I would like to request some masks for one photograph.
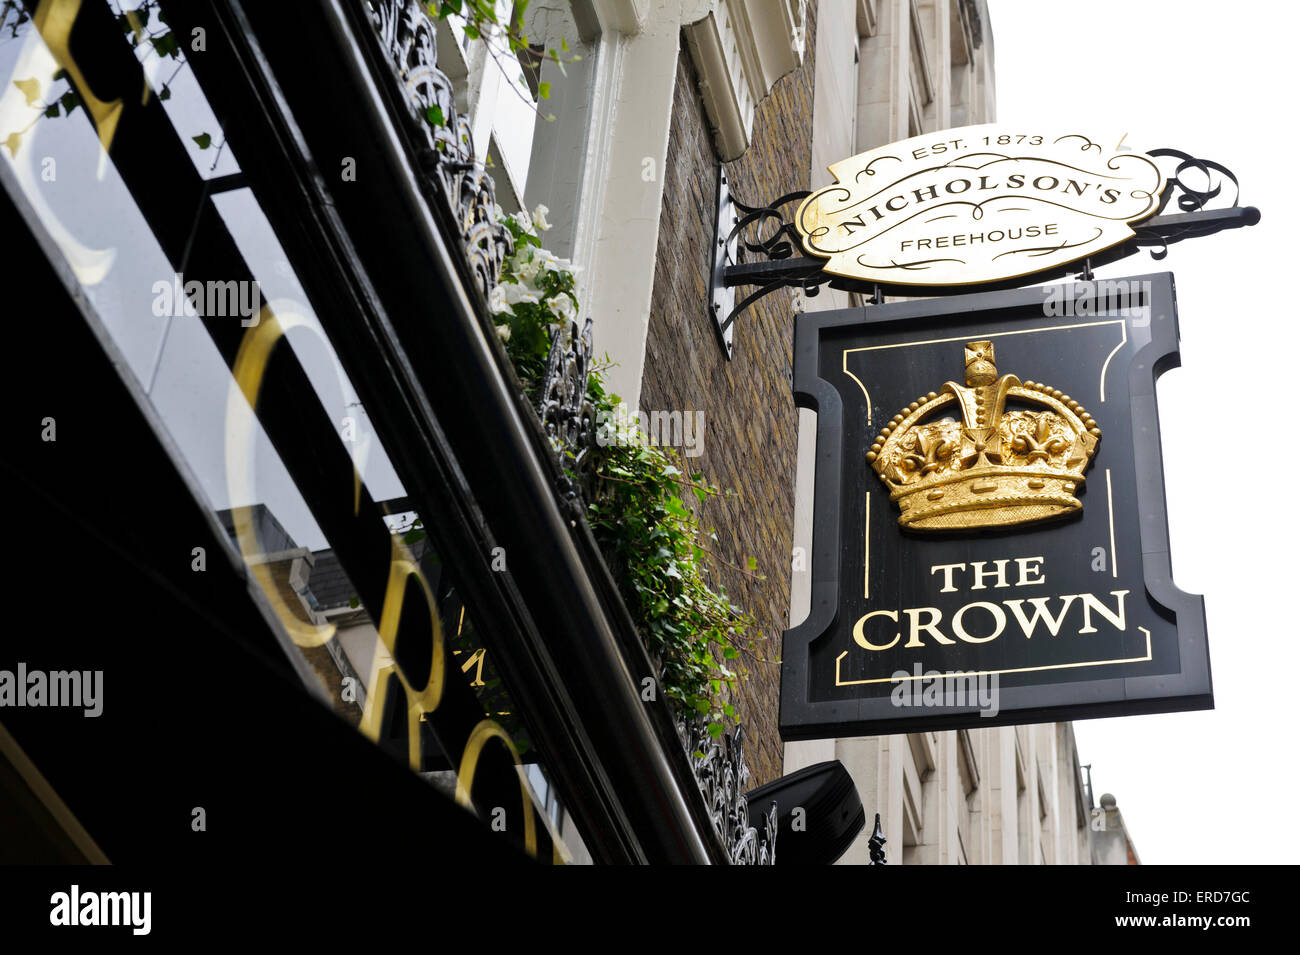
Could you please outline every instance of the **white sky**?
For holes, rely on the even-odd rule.
[[[1242,183],[1242,204],[1261,208],[1260,225],[1171,246],[1168,258],[1154,263],[1146,253],[1097,272],[1109,277],[1168,270],[1176,274],[1184,366],[1163,376],[1158,389],[1175,582],[1184,590],[1205,595],[1216,706],[1215,711],[1076,722],[1080,761],[1091,764],[1095,792],[1114,792],[1143,863],[1293,863],[1300,852],[1294,801],[1300,779],[1292,720],[1297,719],[1300,623],[1284,601],[1300,591],[1300,579],[1291,565],[1300,526],[1290,484],[1299,463],[1287,416],[1300,411],[1288,388],[1300,365],[1300,335],[1286,277],[1300,273],[1295,230],[1300,219],[1292,165],[1297,144],[1293,108],[1300,5],[1252,0],[1231,3],[1176,0],[988,0],[996,54],[998,121],[1126,132],[1134,149],[1171,147],[1227,165]]]

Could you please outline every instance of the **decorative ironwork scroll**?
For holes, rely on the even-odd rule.
[[[726,849],[733,865],[774,865],[777,833],[777,804],[774,799],[764,816],[762,833],[749,824],[750,818],[745,790],[750,774],[744,755],[742,726],[717,738],[709,734],[706,721],[695,719],[688,723],[679,721],[677,728],[701,794],[709,811],[714,830]]]
[[[1177,149],[1162,148],[1147,151],[1152,158],[1168,157],[1180,160],[1173,172],[1166,174],[1166,185],[1156,217],[1137,227],[1137,243],[1144,247],[1159,246],[1150,250],[1152,259],[1160,260],[1168,256],[1168,245],[1190,238],[1199,237],[1242,225],[1253,225],[1259,218],[1258,210],[1239,207],[1240,187],[1236,176],[1224,166],[1214,161],[1197,158]],[[1206,208],[1223,194],[1227,183],[1231,184],[1233,193],[1231,205],[1214,209]],[[1184,215],[1167,217],[1162,213],[1172,200]],[[1198,188],[1187,180],[1192,174],[1205,184]]]
[[[513,250],[513,237],[500,219],[493,180],[476,160],[469,120],[456,109],[454,87],[448,76],[437,68],[437,26],[417,0],[367,0],[372,22],[405,90],[410,125],[426,147],[420,159],[429,177],[425,185],[451,210],[460,231],[463,247],[483,295],[488,296],[499,281],[504,260]],[[594,444],[594,408],[586,393],[592,354],[591,319],[579,330],[576,321],[554,333],[537,412],[558,460],[566,474],[561,489],[569,504],[579,509],[589,448]]]
[[[779,287],[801,287],[808,298],[817,295],[821,286],[833,278],[823,271],[819,261],[792,257],[799,244],[798,235],[782,206],[807,198],[809,191],[797,191],[786,194],[764,206],[751,206],[741,202],[732,195],[726,171],[719,167],[718,205],[715,233],[711,311],[726,354],[730,358],[733,354],[732,325],[740,313]],[[759,276],[743,282],[731,282],[727,280],[737,267],[755,262],[784,263],[788,260],[791,266],[769,276]],[[735,288],[736,284],[759,285],[758,289],[736,303]]]
[[[589,453],[595,442],[595,409],[587,390],[592,358],[592,320],[587,318],[580,332],[576,320],[554,333],[537,409],[544,431],[565,474],[561,489],[569,505],[582,511],[582,498],[589,497],[591,476]]]
[[[884,850],[884,846],[887,841],[882,830],[880,814],[876,812],[873,832],[868,841],[871,865],[880,865],[887,864]]]
[[[1240,195],[1240,187],[1235,175],[1225,167],[1213,161],[1196,158],[1182,151],[1170,148],[1162,148],[1148,151],[1153,158],[1172,157],[1181,161],[1172,174],[1166,174],[1167,186],[1158,213],[1162,213],[1170,200],[1176,197],[1178,208],[1183,212],[1201,211],[1222,192],[1224,184],[1223,179],[1230,181],[1234,190],[1232,206],[1237,206]],[[1183,179],[1189,170],[1194,170],[1204,176],[1206,184],[1204,188],[1198,190]],[[1216,178],[1215,173],[1223,178]]]
[[[417,0],[367,0],[371,18],[405,91],[411,128],[427,147],[420,159],[429,180],[425,186],[436,185],[437,198],[450,209],[458,225],[471,268],[484,295],[488,297],[500,278],[503,261],[513,250],[513,238],[498,216],[494,182],[476,158],[469,120],[456,109],[454,87],[448,76],[438,69],[436,25]]]
[[[751,206],[733,199],[733,204],[742,214],[728,236],[726,242],[738,241],[743,249],[768,261],[789,260],[798,246],[798,236],[792,224],[779,209],[786,204],[807,198],[809,191],[797,191],[783,195],[767,206]],[[808,268],[798,283],[808,297],[817,296],[820,287],[832,277],[818,269]],[[764,226],[774,227],[769,235],[762,234]],[[751,295],[740,307],[758,299]]]

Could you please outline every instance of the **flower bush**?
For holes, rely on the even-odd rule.
[[[720,492],[699,473],[683,472],[676,450],[650,445],[634,425],[616,434],[602,434],[591,452],[597,491],[587,503],[589,524],[610,565],[645,644],[659,666],[661,689],[679,708],[707,719],[709,732],[718,737],[736,713],[731,698],[745,670],[740,659],[754,652],[755,620],[729,601],[723,587],[711,583],[710,560],[720,560],[707,549],[718,537],[701,526],[698,511],[705,501]],[[496,328],[528,396],[535,401],[542,384],[553,337],[568,335],[579,310],[574,290],[577,267],[543,249],[540,234],[548,229],[546,206],[540,206],[531,213],[499,214],[516,242],[489,303]],[[601,422],[624,421],[618,396],[607,393],[600,368],[589,377],[588,392]],[[751,559],[742,572],[752,573],[756,562]]]
[[[507,351],[530,398],[535,399],[544,374],[553,334],[569,335],[571,322],[577,319],[577,300],[574,291],[576,274],[580,269],[568,260],[557,257],[541,247],[540,233],[550,228],[546,220],[547,208],[539,205],[531,215],[526,211],[510,216],[497,209],[499,219],[507,225],[514,239],[514,250],[504,263],[500,280],[493,290],[489,304],[498,333],[507,346]]]

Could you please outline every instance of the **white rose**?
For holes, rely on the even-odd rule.
[[[536,230],[527,210],[522,208],[519,212],[515,213],[514,217],[516,222],[522,231],[534,234],[536,234]]]
[[[502,341],[505,342],[509,340],[511,335],[511,328],[508,324],[496,325],[496,330]]]
[[[538,231],[548,231],[551,227],[546,217],[549,212],[548,206],[543,205],[539,205],[532,211],[532,217],[533,223]]]

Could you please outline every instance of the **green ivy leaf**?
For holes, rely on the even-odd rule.
[[[206,150],[211,146],[212,138],[210,134],[205,132],[191,138],[198,146],[200,150]]]
[[[672,452],[635,439],[629,444],[594,447],[589,459],[600,487],[586,502],[587,520],[617,579],[647,650],[656,662],[663,691],[676,707],[700,716],[720,734],[725,720],[736,718],[736,708],[723,697],[736,691],[736,675],[725,666],[740,655],[733,643],[750,642],[759,624],[732,604],[721,587],[711,583],[705,539],[719,540],[715,530],[701,526],[695,509],[710,495],[719,493],[699,471],[689,474],[693,499],[680,488],[686,482]],[[550,309],[538,304],[516,304],[506,349],[529,398],[536,401],[550,348],[549,323],[555,321]],[[519,267],[542,242],[538,236],[523,231],[509,214],[503,220],[514,240],[514,249],[503,264],[503,281],[518,281]],[[615,414],[621,401],[607,392],[598,366],[588,378],[587,393],[598,413]],[[549,272],[532,280],[545,297],[567,294],[577,308],[572,275]],[[477,0],[467,0],[465,11],[475,14]]]
[[[443,127],[447,124],[443,111],[437,104],[432,104],[426,111],[426,119],[433,127]]]
[[[180,52],[179,44],[174,34],[170,32],[157,37],[150,37],[150,42],[155,52],[161,57],[179,58]]]

